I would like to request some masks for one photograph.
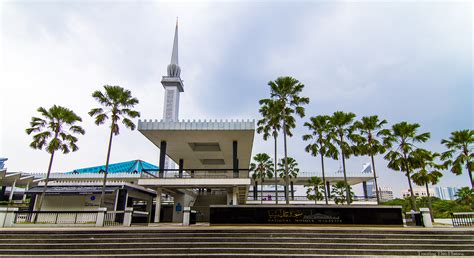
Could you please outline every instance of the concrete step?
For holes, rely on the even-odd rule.
[[[430,250],[428,251],[413,249],[398,250],[394,249],[380,249],[376,250],[372,249],[361,249],[363,248],[349,250],[345,249],[327,248],[320,248],[316,249],[308,248],[303,249],[299,248],[286,248],[282,247],[260,248],[234,248],[218,249],[210,247],[208,248],[139,248],[128,249],[124,248],[108,249],[80,250],[68,249],[38,249],[18,250],[6,249],[2,250],[2,255],[93,255],[141,255],[158,255],[165,256],[176,255],[189,256],[213,254],[215,255],[226,254],[237,256],[244,254],[262,255],[285,256],[303,255],[308,256],[322,255],[326,256],[331,255],[429,255],[462,256],[474,256],[474,251],[456,250]]]
[[[189,241],[198,242],[242,242],[246,243],[265,242],[276,242],[309,243],[375,243],[402,244],[408,242],[415,242],[419,244],[444,244],[448,245],[453,244],[469,244],[473,242],[473,239],[443,239],[425,238],[421,239],[393,238],[382,239],[376,238],[354,237],[326,238],[323,237],[319,238],[314,237],[308,238],[301,237],[297,238],[285,236],[279,237],[270,237],[262,238],[241,236],[239,237],[214,237],[216,236],[202,237],[162,237],[151,236],[149,237],[132,238],[122,237],[96,238],[95,237],[85,238],[69,238],[65,239],[57,238],[49,238],[31,239],[17,238],[1,239],[2,244],[22,243],[26,244],[33,243],[43,243],[47,244],[54,243],[68,243],[72,244],[86,241],[89,243],[112,243],[116,242],[123,243],[140,243],[175,242],[185,242]]]
[[[307,249],[326,249],[330,248],[351,250],[352,249],[372,249],[370,250],[386,249],[393,250],[391,249],[401,250],[412,249],[429,251],[434,249],[432,244],[423,244],[407,242],[403,244],[379,243],[320,243],[308,242],[304,243],[284,242],[257,242],[253,243],[243,242],[198,242],[186,241],[184,242],[164,242],[152,243],[148,242],[130,243],[122,243],[118,242],[112,243],[65,243],[59,244],[47,243],[36,243],[6,244],[0,243],[0,250],[9,249],[35,249],[39,250],[44,249],[49,250],[66,249],[73,250],[78,249],[85,250],[108,249],[114,249],[121,248],[125,249],[144,248],[162,248],[166,249],[179,248],[188,248],[192,249],[207,248],[221,249],[236,248],[262,248],[275,249],[276,245],[280,248]],[[436,246],[436,250],[463,250],[474,251],[474,247],[471,242],[463,244],[440,244]]]

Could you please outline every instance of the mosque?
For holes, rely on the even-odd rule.
[[[257,200],[257,187],[260,182],[249,176],[252,150],[255,133],[255,121],[250,119],[244,120],[179,120],[179,107],[180,95],[185,90],[178,58],[178,25],[176,23],[171,60],[167,68],[167,73],[161,81],[165,91],[163,114],[163,119],[147,119],[138,121],[138,131],[142,134],[159,149],[159,162],[158,166],[139,160],[134,160],[109,165],[105,204],[108,211],[117,211],[132,207],[146,215],[147,222],[182,222],[184,207],[190,207],[197,212],[198,221],[209,221],[209,206],[214,205],[258,205],[264,200]],[[104,166],[78,169],[64,173],[51,173],[42,210],[88,210],[98,208],[103,176]],[[368,199],[367,182],[373,180],[372,173],[359,173],[348,176],[348,181],[351,185],[362,184],[365,198]],[[44,183],[37,177],[31,176],[30,181],[36,180],[35,186],[27,188],[26,194],[31,196],[30,210],[34,210],[39,194],[44,190]],[[321,176],[316,173],[302,173],[292,181],[292,203],[315,203],[312,201],[295,199],[293,185],[305,185],[311,176]],[[344,179],[341,174],[327,175],[328,185]],[[277,203],[270,190],[265,203]],[[280,189],[285,183],[281,178],[278,182]],[[267,186],[274,185],[275,181],[264,182]]]

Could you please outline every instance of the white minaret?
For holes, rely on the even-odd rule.
[[[163,111],[163,121],[178,121],[179,117],[179,101],[180,93],[184,92],[183,83],[180,77],[181,70],[179,66],[178,57],[178,21],[176,21],[176,25],[171,60],[170,64],[167,67],[167,76],[163,76],[161,82],[165,90],[164,106]],[[168,157],[166,157],[164,169],[170,168],[174,168],[174,165]]]
[[[163,113],[163,120],[168,121],[178,121],[179,115],[179,101],[180,93],[184,91],[183,86],[183,82],[180,77],[181,70],[179,66],[178,57],[178,21],[176,24],[174,39],[171,61],[167,68],[167,76],[163,76],[161,82],[165,90],[165,95]]]

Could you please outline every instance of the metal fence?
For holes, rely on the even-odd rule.
[[[14,221],[15,224],[95,224],[97,220],[98,212],[96,211],[16,211]]]
[[[124,211],[108,211],[105,213],[104,220],[104,226],[122,226],[123,224],[125,213]]]
[[[460,212],[458,213],[451,213],[452,223],[454,227],[473,227],[474,225],[474,212]]]

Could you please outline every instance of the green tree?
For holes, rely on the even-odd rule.
[[[318,200],[319,201],[324,200],[324,196],[322,192],[321,193],[321,188],[326,188],[325,187],[325,185],[320,177],[311,177],[308,181],[308,185],[304,187],[308,188],[307,189],[306,193],[309,200],[314,200],[316,205]],[[327,203],[327,199],[326,197],[326,201]]]
[[[440,142],[445,145],[449,150],[443,153],[442,154],[441,158],[446,161],[446,165],[451,166],[451,172],[457,175],[462,175],[463,165],[467,170],[471,185],[471,189],[474,189],[474,183],[472,174],[474,169],[474,130],[461,130],[452,132],[450,138],[447,140],[444,139]],[[454,155],[456,158],[452,159]]]
[[[42,117],[32,117],[30,124],[31,127],[26,129],[26,133],[30,136],[34,132],[33,140],[30,144],[31,148],[42,150],[45,146],[45,150],[50,154],[50,158],[44,187],[37,205],[37,210],[40,211],[41,209],[48,184],[54,156],[56,151],[60,151],[65,154],[69,153],[70,151],[74,152],[78,150],[78,146],[76,144],[78,139],[74,134],[84,135],[85,131],[81,126],[77,125],[78,122],[82,122],[82,119],[71,110],[61,106],[55,105],[48,109],[41,107],[36,110],[41,114]]]
[[[431,137],[429,132],[418,134],[418,129],[420,125],[416,123],[414,124],[410,124],[406,122],[399,122],[401,123],[394,124],[391,129],[387,139],[393,144],[393,148],[383,157],[390,162],[388,162],[388,167],[394,170],[404,172],[407,178],[409,186],[413,209],[417,210],[416,199],[413,193],[413,189],[411,181],[411,172],[416,166],[414,152],[417,148],[416,143],[426,142]]]
[[[457,191],[455,195],[456,198],[457,196],[457,202],[463,205],[469,206],[472,208],[474,205],[474,190],[469,188],[470,187],[463,187]]]
[[[326,186],[326,182],[324,161],[324,157],[330,157],[334,159],[337,157],[338,153],[337,149],[329,139],[334,138],[331,135],[330,116],[317,116],[310,118],[310,122],[306,122],[304,125],[310,130],[311,134],[303,135],[303,141],[313,141],[305,147],[305,151],[309,153],[315,157],[319,155],[321,159],[322,175],[323,188],[324,192],[324,198],[327,205],[328,203],[328,196],[329,194]]]
[[[274,141],[274,161],[278,160],[277,157],[277,141],[279,132],[281,129],[281,120],[282,122],[281,110],[282,108],[280,102],[276,101],[272,99],[263,99],[259,102],[261,106],[259,111],[262,117],[257,123],[257,133],[262,134],[265,141],[271,136],[273,137]],[[275,194],[276,204],[278,204],[278,176],[276,175],[277,167],[277,162],[275,162],[274,165],[275,176],[274,174],[275,182]]]
[[[133,131],[136,127],[132,120],[130,120],[141,116],[138,111],[132,109],[135,105],[139,103],[138,99],[132,97],[131,92],[119,86],[104,85],[104,92],[98,91],[93,92],[92,97],[101,104],[105,108],[94,108],[88,113],[91,117],[95,117],[95,124],[98,125],[104,124],[110,117],[111,122],[110,129],[110,133],[107,153],[106,164],[100,201],[100,206],[104,206],[105,192],[110,157],[113,135],[119,135],[119,123],[120,119],[125,126]]]
[[[431,152],[423,149],[417,149],[415,152],[415,158],[419,164],[420,169],[412,175],[412,179],[414,183],[420,186],[425,186],[427,192],[428,206],[430,211],[432,222],[434,222],[434,217],[431,199],[428,184],[434,185],[438,183],[440,179],[443,175],[441,171],[443,169],[443,165],[437,164],[435,160],[440,154]]]
[[[371,159],[372,168],[373,174],[376,193],[377,204],[380,204],[380,198],[375,165],[374,156],[378,154],[382,154],[386,152],[389,142],[387,141],[385,136],[389,134],[389,130],[384,129],[384,125],[388,122],[385,120],[379,120],[378,116],[374,115],[375,116],[361,117],[363,118],[359,121],[354,122],[354,127],[360,134],[353,134],[352,137],[356,144],[355,148],[358,155],[368,155]]]
[[[279,177],[281,178],[285,178],[285,176],[286,176],[291,183],[291,189],[293,194],[293,179],[297,177],[299,172],[298,164],[295,159],[291,157],[287,157],[286,161],[287,161],[285,165],[285,159],[281,159],[279,163],[278,164],[278,169]],[[287,174],[285,175],[285,166],[287,169]],[[289,189],[285,189],[286,192]]]
[[[271,81],[267,84],[271,87],[271,98],[279,102],[281,106],[282,114],[282,127],[286,130],[283,130],[284,147],[285,169],[285,194],[286,204],[289,204],[288,185],[289,185],[287,153],[287,136],[290,129],[295,128],[295,124],[287,124],[289,118],[293,118],[293,114],[295,114],[302,118],[306,114],[303,105],[309,103],[309,98],[305,97],[299,97],[304,87],[304,85],[294,78],[289,76],[284,77],[278,77],[275,81]]]
[[[252,176],[254,180],[255,180],[259,179],[261,183],[261,202],[263,202],[263,185],[265,178],[267,178],[271,179],[273,176],[273,168],[274,164],[268,154],[264,153],[257,153],[252,159],[256,162],[250,164],[250,169],[254,172]]]
[[[335,142],[336,145],[338,145],[341,152],[343,172],[346,189],[346,196],[347,200],[351,199],[350,198],[350,187],[347,181],[347,175],[346,170],[345,159],[350,157],[353,152],[352,146],[350,144],[350,138],[354,129],[353,124],[354,119],[356,116],[355,114],[350,112],[348,113],[337,111],[330,117],[330,123],[332,127],[334,137],[331,140]],[[350,205],[351,201],[346,202]]]
[[[342,204],[346,203],[350,204],[353,200],[354,193],[351,190],[351,186],[349,185],[343,181],[339,181],[334,185],[333,186],[331,192],[333,197],[336,204]],[[349,196],[347,196],[347,191],[349,188]]]

